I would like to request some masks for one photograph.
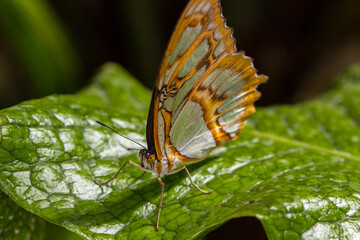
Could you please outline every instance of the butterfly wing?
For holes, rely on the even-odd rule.
[[[232,37],[232,30],[226,27],[224,19],[221,14],[221,8],[218,0],[191,0],[182,15],[172,36],[161,65],[159,74],[154,89],[147,127],[147,137],[149,149],[155,153],[160,161],[164,158],[169,159],[171,169],[173,159],[179,163],[186,163],[204,159],[212,149],[224,142],[235,139],[239,135],[247,117],[255,111],[253,103],[261,96],[256,90],[257,84],[266,81],[267,77],[257,75],[251,60],[242,53],[236,53],[235,41]]]

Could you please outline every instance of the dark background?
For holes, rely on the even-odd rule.
[[[233,28],[238,50],[245,50],[248,56],[252,57],[258,72],[269,76],[269,82],[258,87],[263,95],[257,105],[266,105],[298,102],[314,98],[329,87],[336,76],[352,64],[360,60],[360,0],[330,0],[326,1],[286,0],[273,1],[263,0],[222,0],[223,12],[227,20],[227,25]],[[104,62],[113,61],[122,65],[149,88],[153,85],[167,43],[178,19],[187,2],[183,0],[172,1],[167,0],[48,0],[48,6],[52,14],[62,26],[71,45],[74,50],[77,63],[72,83],[68,86],[60,88],[45,88],[40,91],[39,86],[30,81],[29,61],[22,59],[22,49],[12,42],[13,28],[17,26],[16,17],[12,27],[0,16],[0,108],[8,107],[25,100],[55,93],[72,93],[89,83],[92,76]],[[216,232],[234,234],[224,226]],[[239,225],[245,227],[239,231],[251,230],[242,219]],[[260,225],[257,221],[249,219],[252,225]],[[262,232],[261,228],[253,232]],[[42,71],[48,71],[45,67]]]

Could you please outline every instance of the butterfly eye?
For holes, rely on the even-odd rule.
[[[155,161],[155,156],[153,154],[149,156],[148,159],[147,159],[149,163],[154,163]]]

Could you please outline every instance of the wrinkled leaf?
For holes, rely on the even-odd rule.
[[[49,223],[43,219],[35,215],[30,213],[22,208],[13,201],[4,193],[0,191],[0,239],[17,239],[21,240],[32,239],[42,239],[65,240],[67,239],[72,240],[80,239],[80,237],[74,233],[70,232],[59,226]]]
[[[206,160],[188,167],[194,179],[204,190],[213,190],[211,195],[202,194],[191,186],[185,172],[165,177],[165,192],[159,232],[154,231],[160,192],[160,187],[153,175],[130,166],[126,167],[117,179],[107,185],[99,186],[94,183],[94,178],[103,181],[113,176],[121,165],[129,159],[139,162],[136,151],[128,151],[135,145],[95,123],[100,120],[145,145],[145,127],[150,94],[119,67],[109,64],[103,68],[90,87],[73,96],[52,96],[37,100],[28,101],[0,112],[1,137],[0,162],[0,175],[1,187],[14,201],[27,210],[77,233],[86,238],[111,239],[192,239],[202,237],[208,232],[232,218],[244,216],[255,216],[261,220],[269,239],[323,239],[358,236],[360,229],[360,178],[358,171],[360,164],[360,66],[355,66],[337,82],[336,86],[318,99],[293,106],[278,106],[260,109],[251,118],[238,140],[218,148]]]

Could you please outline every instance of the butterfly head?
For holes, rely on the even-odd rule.
[[[161,176],[162,176],[168,172],[168,161],[164,159],[165,160],[161,161],[156,157],[155,153],[153,153],[146,149],[142,149],[139,151],[139,155],[141,160],[141,166],[145,168],[149,169]]]
[[[139,156],[141,160],[141,166],[149,169],[153,169],[156,159],[155,154],[150,153],[147,149],[141,149],[139,152]]]

